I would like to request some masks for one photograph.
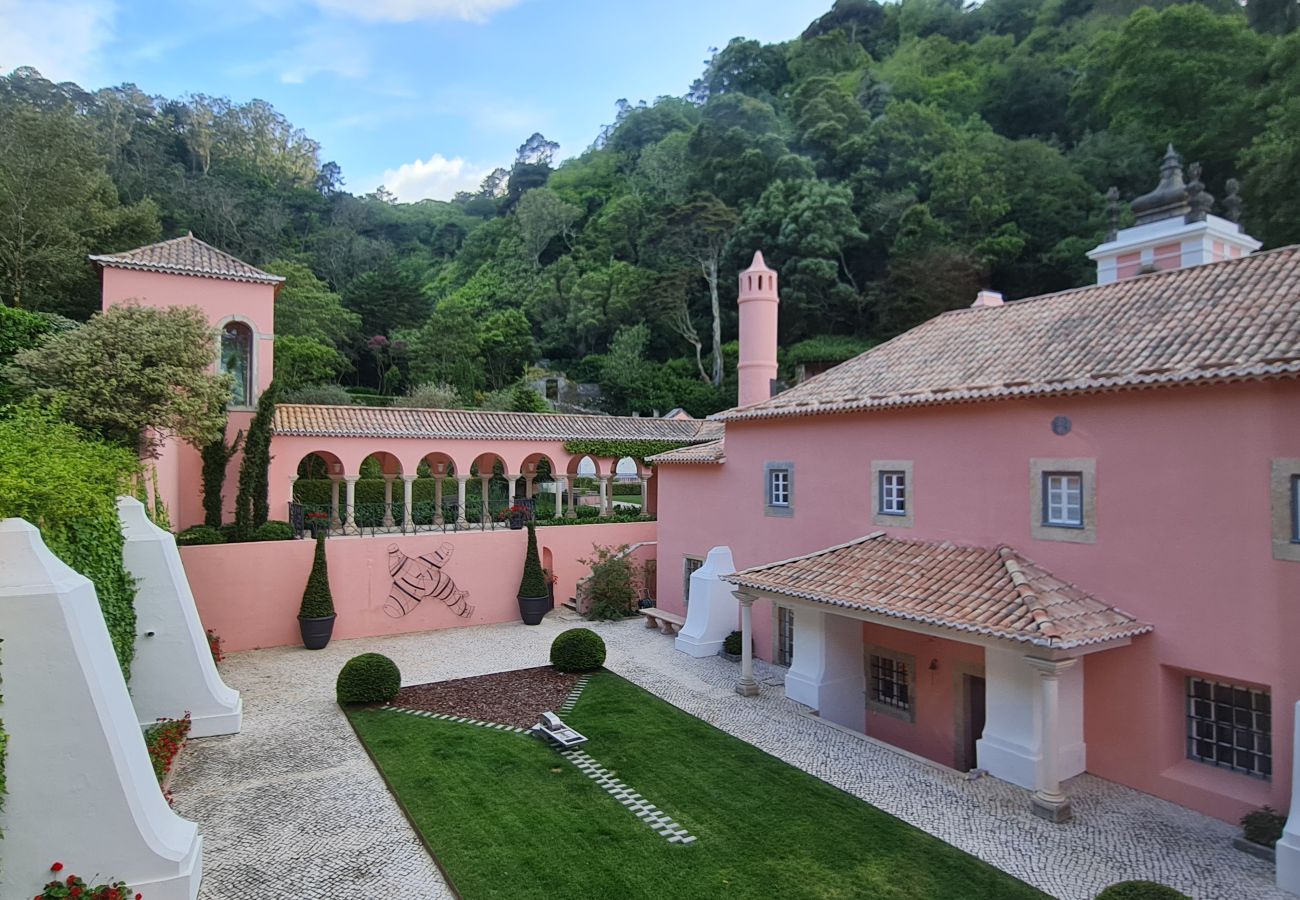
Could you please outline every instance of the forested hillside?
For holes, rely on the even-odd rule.
[[[581,155],[558,163],[558,146],[535,134],[520,145],[514,165],[450,202],[399,203],[383,190],[356,197],[314,141],[264,102],[239,103],[197,94],[175,99],[147,96],[131,85],[91,91],[20,68],[0,80],[0,302],[83,319],[97,307],[97,280],[85,254],[110,252],[193,231],[196,236],[288,279],[277,307],[277,368],[290,391],[323,382],[366,387],[393,396],[425,384],[451,387],[425,393],[443,403],[503,405],[524,402],[512,388],[539,359],[579,381],[600,381],[610,412],[685,407],[697,416],[734,404],[735,273],[758,247],[782,276],[781,339],[787,362],[837,360],[948,308],[967,305],[983,285],[1017,297],[1090,283],[1093,269],[1084,254],[1105,232],[1103,193],[1114,184],[1126,199],[1152,189],[1165,144],[1203,165],[1207,190],[1222,199],[1228,178],[1241,180],[1245,228],[1270,246],[1300,241],[1300,5],[1294,0],[1141,5],[1131,0],[993,0],[965,7],[953,0],[840,0],[801,35],[771,46],[737,37],[714,54],[687,95],[618,105],[616,117]]]

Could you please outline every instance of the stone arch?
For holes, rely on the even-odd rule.
[[[412,499],[410,523],[415,527],[428,526],[442,527],[448,522],[454,522],[459,519],[457,475],[461,469],[451,454],[441,451],[429,451],[421,457],[408,475],[414,475],[410,488]]]
[[[353,499],[352,520],[359,529],[393,528],[403,522],[405,515],[401,486],[402,464],[399,458],[389,451],[377,450],[366,455],[358,465],[357,477],[352,492]]]
[[[534,513],[537,518],[550,518],[562,513],[562,488],[565,472],[550,454],[538,451],[529,454],[521,461],[518,471],[521,481],[516,487],[516,495],[532,499],[534,503]]]
[[[245,410],[254,408],[257,402],[260,372],[258,358],[259,331],[255,322],[243,316],[231,315],[219,320],[217,324],[219,350],[218,355],[218,371],[233,376],[231,408]]]
[[[341,527],[343,515],[341,487],[345,470],[344,462],[334,453],[324,450],[315,450],[302,455],[294,469],[293,482],[290,496],[291,502],[302,504],[303,525],[315,528],[320,521],[327,521],[332,528]]]

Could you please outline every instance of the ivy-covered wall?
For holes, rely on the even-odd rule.
[[[0,419],[0,518],[22,517],[38,527],[47,546],[55,555],[94,583],[118,660],[128,681],[135,637],[134,583],[122,564],[123,539],[116,511],[116,496],[130,492],[132,479],[139,471],[139,463],[128,450],[84,437],[78,429],[32,407],[10,409],[8,418]]]
[[[642,461],[647,457],[677,449],[686,445],[684,442],[647,440],[573,440],[565,443],[565,451],[575,455],[589,455],[593,457],[619,459],[627,457]]]

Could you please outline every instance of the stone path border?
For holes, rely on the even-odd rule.
[[[497,730],[510,733],[523,734],[529,733],[528,730],[500,723],[496,723],[470,718],[437,713],[389,704],[385,704],[378,708],[403,713],[415,716],[483,727],[492,730]]]
[[[645,824],[670,843],[687,845],[695,842],[697,838],[691,835],[670,817],[630,788],[581,749],[573,748],[558,751],[560,755],[598,784],[603,790],[632,812]]]
[[[560,708],[560,712],[571,712],[575,707],[592,675],[592,673],[587,673],[582,675],[575,684],[571,691]]]

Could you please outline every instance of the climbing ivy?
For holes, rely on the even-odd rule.
[[[679,442],[660,440],[600,440],[590,439],[566,441],[564,447],[568,453],[579,456],[586,455],[594,457],[619,459],[628,457],[641,461],[650,456],[687,446],[687,442]]]
[[[245,541],[253,530],[266,523],[269,517],[268,482],[268,470],[271,459],[270,446],[272,435],[272,421],[276,402],[277,386],[273,383],[263,392],[245,438],[243,459],[241,463],[235,513],[236,533]]]
[[[230,460],[238,450],[243,438],[243,431],[238,432],[232,442],[227,444],[225,440],[225,426],[223,426],[221,436],[201,449],[204,520],[205,525],[212,528],[220,528],[222,524],[223,492],[227,469]]]
[[[45,545],[59,558],[93,582],[123,675],[128,679],[134,651],[136,618],[134,608],[135,584],[123,566],[123,538],[117,514],[116,496],[130,492],[132,481],[140,477],[139,463],[129,450],[86,437],[72,425],[57,420],[55,413],[31,405],[9,410],[10,418],[0,420],[0,518],[21,517],[40,528]]]

